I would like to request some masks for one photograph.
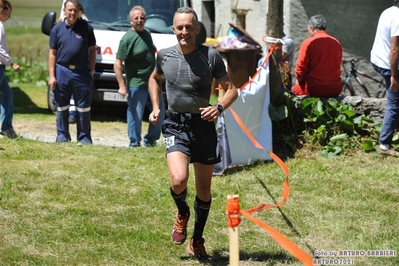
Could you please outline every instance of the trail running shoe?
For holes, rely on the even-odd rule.
[[[207,254],[204,244],[205,240],[202,238],[194,242],[193,239],[192,237],[186,249],[189,254],[197,258],[198,260],[203,261],[211,261],[212,259],[212,257]]]
[[[386,150],[385,150],[380,147],[378,149],[378,153],[382,155],[397,157],[399,157],[399,152],[395,150],[395,149],[391,147],[390,149]]]
[[[172,235],[171,233],[172,242],[176,245],[180,245],[184,243],[186,239],[187,233],[187,224],[190,217],[190,213],[189,211],[184,215],[177,214],[177,216],[175,222],[173,226]]]

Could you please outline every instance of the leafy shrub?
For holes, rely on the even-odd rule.
[[[6,67],[6,75],[9,81],[15,83],[30,83],[34,84],[38,86],[46,86],[48,78],[48,69],[47,64],[37,62],[31,58],[23,57],[14,57],[13,59],[21,68],[21,73],[16,72],[10,67]]]
[[[273,123],[273,137],[278,136],[279,141],[285,142],[286,147],[296,148],[300,145],[309,144],[323,147],[322,151],[322,155],[326,157],[331,157],[343,154],[345,150],[356,150],[361,149],[366,152],[375,151],[374,147],[378,140],[381,125],[375,124],[373,120],[364,115],[356,115],[351,105],[339,103],[336,99],[332,98],[321,100],[320,98],[308,97],[300,101],[298,97],[286,93],[280,102],[277,106],[271,106],[269,113]]]

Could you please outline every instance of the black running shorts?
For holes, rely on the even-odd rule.
[[[207,165],[215,164],[220,162],[220,157],[216,154],[217,136],[214,122],[210,122],[200,119],[198,119],[181,122],[173,120],[168,116],[164,121],[162,130],[167,154],[172,152],[179,151],[187,155],[191,158],[190,163],[198,162]]]

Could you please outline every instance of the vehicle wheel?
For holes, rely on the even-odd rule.
[[[354,90],[352,86],[351,85],[347,83],[343,83],[342,94],[346,96],[354,96],[356,95]]]
[[[382,91],[378,91],[376,94],[376,98],[384,98],[386,95],[386,90],[380,90]]]
[[[379,83],[380,83],[378,93],[377,91],[376,98],[384,98],[386,96],[386,92],[385,83],[382,79]]]
[[[52,90],[48,87],[47,95],[47,99],[48,107],[49,111],[54,113],[57,112],[57,107],[55,103],[53,90]]]

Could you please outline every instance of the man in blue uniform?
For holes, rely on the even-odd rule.
[[[49,87],[54,90],[54,96],[57,107],[57,135],[56,142],[67,142],[71,140],[68,120],[71,94],[74,98],[77,112],[77,141],[82,144],[91,144],[91,118],[90,113],[92,96],[91,87],[91,83],[93,78],[96,58],[95,48],[96,42],[93,29],[87,21],[80,19],[79,0],[67,0],[64,5],[65,20],[55,25],[50,34],[49,71]]]

